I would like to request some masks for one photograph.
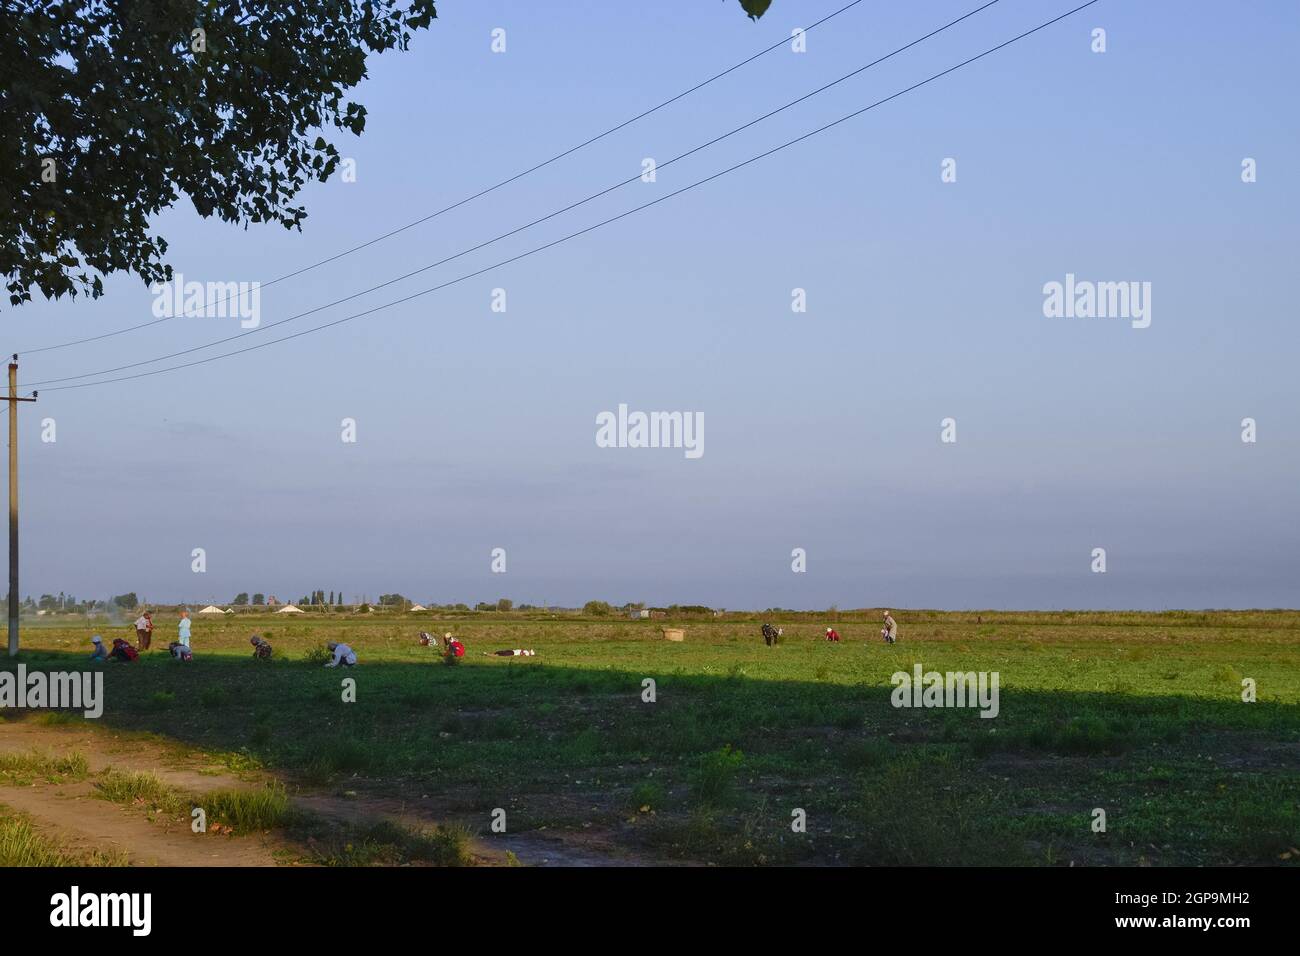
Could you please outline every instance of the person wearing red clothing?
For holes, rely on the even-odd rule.
[[[828,627],[826,630],[826,640],[836,642],[840,642],[840,634],[832,628]]]
[[[137,649],[121,638],[115,638],[113,641],[113,649],[108,656],[108,662],[114,662],[116,661],[127,662],[137,661],[138,657]]]

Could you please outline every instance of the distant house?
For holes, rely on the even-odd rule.
[[[667,616],[667,611],[660,609],[650,609],[647,613],[649,618],[654,619],[665,619]]]
[[[276,606],[280,604],[280,603],[276,597],[272,595],[273,596],[268,597],[266,602],[266,606]]]
[[[424,606],[419,604],[414,604],[408,609],[411,611],[425,611],[428,609]]]
[[[276,613],[279,614],[300,614],[304,613],[301,609],[291,604],[289,604],[280,608]]]
[[[212,605],[208,605],[197,612],[198,614],[205,615],[215,615],[225,613],[219,608]]]
[[[634,619],[648,619],[651,617],[651,613],[649,609],[631,609],[628,613],[629,618]]]

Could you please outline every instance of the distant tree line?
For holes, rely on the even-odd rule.
[[[58,596],[46,593],[35,599],[29,595],[21,600],[20,605],[22,609],[67,613],[86,613],[94,611],[107,611],[113,608],[131,610],[141,605],[135,592],[115,596],[106,600],[95,599],[81,600],[69,593],[59,592]]]
[[[111,609],[132,610],[144,604],[135,591],[114,596],[107,601],[97,600],[81,601],[71,594],[60,591],[58,595],[42,594],[37,600],[28,595],[22,602],[22,608],[52,612],[84,612]],[[421,602],[430,610],[462,612],[481,612],[540,611],[548,608],[525,603],[516,606],[512,599],[502,597],[494,602],[478,602],[472,608],[464,603]],[[605,600],[590,600],[583,605],[582,612],[585,616],[606,617],[646,610],[646,602],[628,602],[617,606]],[[344,607],[343,591],[317,589],[299,599],[299,606],[325,608]],[[675,605],[648,608],[655,617],[673,617],[712,616],[717,612],[705,605]],[[230,603],[234,607],[265,606],[268,598],[261,592],[239,592]],[[379,607],[404,609],[414,603],[402,594],[394,592],[380,595],[377,603]],[[370,600],[362,595],[357,605],[360,610],[370,610]],[[780,613],[783,609],[773,608],[764,613]]]
[[[297,603],[302,606],[343,606],[343,595],[341,590],[337,592],[320,589],[302,597]],[[253,593],[250,599],[249,592],[239,592],[231,602],[232,606],[242,607],[247,606],[261,606],[266,604],[266,595],[260,592]]]
[[[582,610],[584,615],[600,617],[646,610],[645,602],[629,602],[617,608],[609,602],[600,600],[587,601]],[[683,605],[673,604],[666,607],[654,607],[647,609],[656,617],[664,616],[677,618],[684,617],[713,617],[717,612],[711,607],[699,605]]]

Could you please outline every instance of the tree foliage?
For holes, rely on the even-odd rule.
[[[0,207],[6,211],[0,230],[0,267],[13,305],[30,300],[33,286],[48,297],[102,294],[101,276],[127,270],[149,283],[171,280],[164,237],[149,234],[149,218],[187,195],[199,215],[242,224],[272,222],[298,229],[307,214],[293,199],[307,182],[327,179],[340,163],[340,154],[319,132],[329,127],[360,134],[365,127],[366,109],[344,95],[367,75],[367,56],[395,48],[405,50],[414,31],[427,28],[436,15],[434,0],[334,0],[324,3],[291,3],[275,0],[0,0]]]

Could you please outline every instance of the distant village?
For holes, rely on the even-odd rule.
[[[417,602],[398,594],[383,594],[373,601],[366,595],[355,595],[346,602],[342,592],[320,590],[293,601],[283,601],[272,594],[242,592],[226,603],[151,601],[133,591],[105,599],[81,600],[70,594],[43,594],[38,598],[26,596],[20,604],[24,617],[42,617],[71,615],[112,617],[145,609],[187,609],[198,615],[254,613],[302,614],[307,613],[337,613],[432,612],[462,614],[522,612],[527,613],[576,614],[597,617],[624,617],[634,620],[652,620],[687,617],[719,617],[726,611],[698,605],[672,605],[664,607],[648,607],[642,601],[617,605],[593,599],[581,607],[517,604],[507,598],[470,605],[463,603]]]

